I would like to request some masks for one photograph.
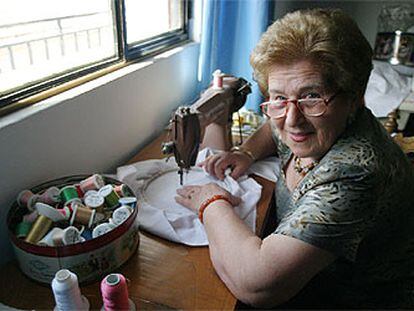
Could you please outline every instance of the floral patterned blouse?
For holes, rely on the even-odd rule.
[[[276,200],[278,224],[275,233],[293,237],[337,255],[336,261],[315,277],[300,294],[303,304],[312,301],[312,307],[359,307],[370,308],[383,307],[414,308],[414,177],[412,164],[401,150],[389,137],[381,125],[367,108],[360,110],[356,119],[346,130],[314,169],[308,173],[291,193],[286,186],[283,170],[276,186]],[[292,156],[291,150],[278,139],[278,132],[274,130],[274,138],[284,167]]]

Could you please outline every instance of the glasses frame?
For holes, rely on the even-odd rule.
[[[304,116],[313,117],[319,117],[323,115],[327,110],[327,107],[330,102],[335,99],[335,97],[342,91],[338,91],[335,93],[327,99],[319,98],[318,99],[322,101],[325,105],[325,109],[322,113],[310,115],[303,112],[300,103],[310,99],[294,99],[276,100],[272,100],[264,102],[260,105],[260,107],[262,111],[266,116],[270,118],[277,119],[285,117],[287,112],[287,106],[289,102],[292,102],[297,108]],[[284,102],[285,104],[285,109],[283,114],[279,116],[275,117],[272,117],[268,115],[265,111],[265,107],[275,102]]]

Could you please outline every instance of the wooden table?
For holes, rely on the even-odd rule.
[[[130,297],[135,303],[138,309],[146,310],[165,309],[234,309],[238,300],[230,292],[218,277],[214,270],[209,257],[208,247],[189,247],[164,240],[146,232],[140,231],[140,244],[136,253],[117,272],[121,273],[129,279],[129,289]],[[26,309],[52,309],[55,305],[51,287],[37,283],[23,275],[18,268],[16,261],[12,261],[1,268],[0,287],[0,302],[12,307]],[[258,204],[257,232],[261,232],[265,216],[272,194],[274,187],[273,183],[262,178],[255,178],[263,187],[262,197]],[[162,135],[142,150],[132,159],[127,163],[162,157],[160,147],[165,135]],[[88,299],[91,305],[91,309],[98,309],[103,305],[98,282],[95,283],[81,287],[81,291]]]

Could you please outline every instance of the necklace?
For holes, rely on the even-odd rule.
[[[319,164],[319,161],[314,161],[307,165],[303,166],[302,167],[301,160],[298,156],[295,155],[294,158],[294,168],[295,172],[303,176],[304,176],[315,167]]]

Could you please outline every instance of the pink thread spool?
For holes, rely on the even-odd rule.
[[[102,280],[101,285],[101,290],[103,301],[103,305],[102,309],[106,311],[126,310],[135,311],[136,309],[135,304],[130,300],[128,296],[128,292],[127,283],[125,277],[121,274],[109,274]]]
[[[23,216],[23,222],[32,223],[34,223],[37,218],[39,215],[38,211],[36,210],[33,211],[33,212],[26,214]]]
[[[89,190],[97,190],[104,186],[106,184],[105,183],[101,175],[97,174],[95,174],[81,181],[79,185],[83,192],[85,192]]]
[[[218,69],[214,71],[213,76],[213,88],[216,89],[222,89],[223,87],[223,76],[222,72]]]
[[[33,194],[33,192],[29,190],[23,190],[18,194],[17,201],[18,205],[24,207],[24,206],[28,208],[29,211],[34,211],[34,205],[37,201],[39,197],[38,195]]]
[[[53,205],[59,202],[60,202],[60,192],[59,188],[55,187],[50,187],[42,193],[39,197],[38,201],[49,205]]]
[[[113,187],[114,191],[118,194],[119,197],[123,197],[126,196],[125,191],[125,185],[123,184],[119,185],[114,185]]]

